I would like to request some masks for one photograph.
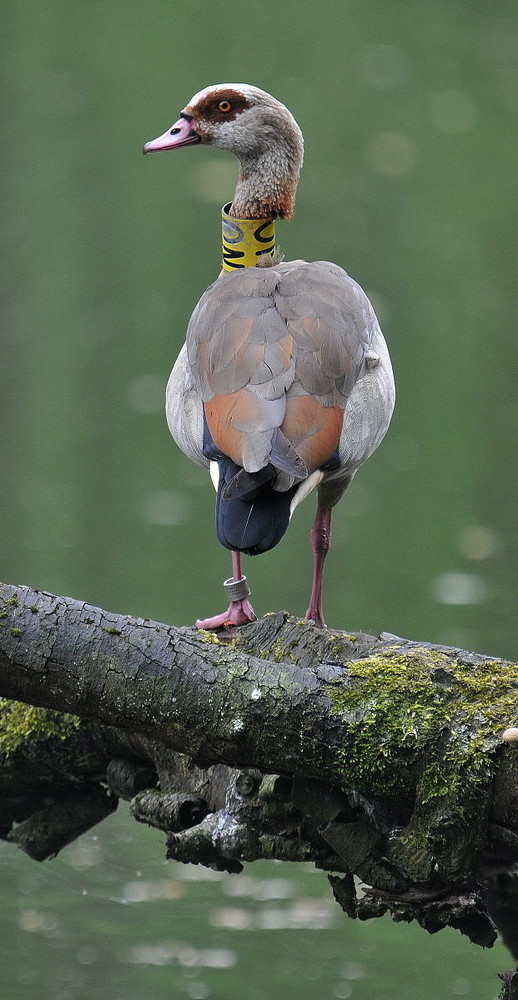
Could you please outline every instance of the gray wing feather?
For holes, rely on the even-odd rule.
[[[222,276],[207,289],[194,311],[189,324],[184,359],[188,388],[183,390],[184,402],[169,405],[172,421],[179,420],[182,430],[180,434],[171,429],[180,446],[199,461],[200,443],[200,410],[193,404],[192,393],[204,403],[217,396],[235,393],[245,388],[259,399],[261,410],[254,427],[245,427],[254,464],[269,460],[275,450],[281,466],[283,450],[288,464],[290,460],[281,436],[286,397],[311,394],[323,405],[346,408],[352,392],[354,396],[353,416],[356,426],[353,436],[363,456],[369,449],[368,437],[378,442],[379,430],[368,426],[368,416],[364,413],[359,427],[362,399],[369,400],[371,391],[354,391],[366,376],[368,351],[379,348],[379,337],[384,342],[371,304],[361,288],[337,265],[322,261],[310,263],[297,261],[264,268],[249,268]],[[390,362],[386,353],[382,400],[374,408],[373,418],[386,429],[393,405],[393,386]],[[355,464],[354,456],[349,454],[345,430],[339,446],[350,467]],[[195,413],[195,447],[192,441],[193,433],[185,428]],[[377,369],[367,377],[376,385],[380,377]],[[171,392],[178,393],[180,383],[173,376]]]

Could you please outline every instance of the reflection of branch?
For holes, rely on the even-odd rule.
[[[5,585],[0,588],[0,690],[5,697],[81,717],[75,721],[53,714],[15,732],[16,711],[5,705],[0,831],[40,858],[60,846],[114,807],[115,795],[131,799],[135,818],[167,830],[169,855],[237,871],[242,860],[263,857],[309,859],[342,875],[334,893],[348,913],[365,916],[390,909],[397,919],[417,919],[431,930],[450,923],[485,945],[495,935],[478,882],[483,852],[485,868],[518,862],[518,765],[514,748],[501,742],[502,731],[518,717],[517,669],[504,661],[388,635],[378,637],[325,632],[279,613],[222,636],[112,614],[70,599]],[[372,888],[361,900],[352,898],[351,871]],[[54,835],[49,834],[49,810],[56,818]],[[72,809],[71,788],[78,799]]]
[[[518,1000],[518,971],[514,970],[502,973],[500,976],[504,984],[497,1000]]]
[[[507,869],[503,865],[492,872],[485,872],[485,880],[489,886],[488,909],[494,921],[498,928],[503,941],[513,956],[518,960],[518,865]],[[515,984],[518,990],[518,976]]]

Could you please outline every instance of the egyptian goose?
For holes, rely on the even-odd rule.
[[[144,147],[144,153],[202,144],[234,152],[241,167],[233,200],[223,210],[223,272],[202,296],[191,317],[185,344],[172,370],[166,393],[167,420],[172,437],[190,459],[209,468],[217,492],[216,525],[219,542],[232,551],[232,577],[224,583],[230,607],[222,614],[196,622],[199,628],[212,629],[254,621],[247,582],[241,571],[241,552],[253,555],[272,549],[284,535],[295,507],[316,487],[318,506],[310,537],[314,556],[313,579],[307,617],[323,628],[322,585],[324,561],[329,548],[332,510],[362,463],[371,455],[386,433],[394,407],[395,391],[389,353],[370,301],[360,287],[338,265],[326,262],[282,261],[275,250],[274,219],[292,217],[303,152],[302,132],[288,109],[269,94],[251,85],[227,84],[205,87],[189,101],[174,126]]]

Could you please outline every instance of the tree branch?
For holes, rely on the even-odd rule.
[[[514,745],[502,742],[502,733],[518,719],[518,675],[514,664],[452,648],[414,642],[383,633],[380,637],[323,631],[279,613],[228,634],[216,635],[106,612],[71,599],[6,585],[0,587],[0,691],[3,696],[81,719],[45,714],[39,729],[33,717],[28,739],[16,734],[13,705],[4,706],[3,766],[0,775],[4,792],[0,831],[36,857],[45,857],[113,807],[117,795],[130,799],[135,818],[167,830],[169,856],[233,870],[258,856],[309,859],[340,876],[332,882],[336,898],[350,915],[366,917],[390,910],[397,919],[416,919],[431,931],[450,923],[487,946],[495,937],[494,922],[505,921],[509,907],[488,904],[487,892],[505,872],[514,884],[514,867],[518,861],[518,763]],[[356,898],[352,872],[371,888],[361,899]],[[70,806],[70,781],[82,783],[78,802]]]

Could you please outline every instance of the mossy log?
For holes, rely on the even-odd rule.
[[[243,862],[265,857],[312,861],[332,874],[334,896],[349,915],[366,918],[390,911],[395,919],[415,919],[432,932],[450,924],[487,947],[495,939],[497,925],[511,950],[518,952],[515,928],[518,860],[518,745],[504,732],[518,723],[518,665],[445,646],[407,640],[385,633],[380,636],[323,631],[279,612],[245,627],[218,635],[110,613],[74,600],[20,587],[0,586],[0,792],[0,834],[42,860],[113,810],[119,797],[129,800],[134,818],[167,831],[167,856],[238,872]]]

